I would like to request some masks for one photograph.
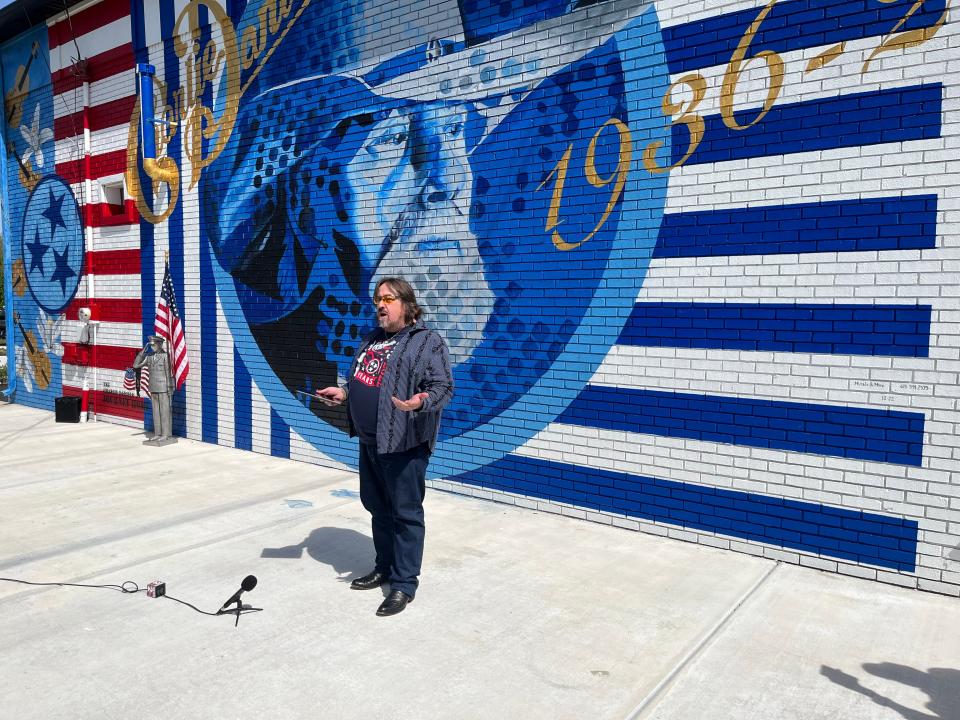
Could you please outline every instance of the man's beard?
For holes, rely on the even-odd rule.
[[[465,362],[483,339],[483,330],[494,308],[495,296],[486,280],[483,262],[478,249],[476,237],[469,231],[468,220],[453,204],[433,210],[420,209],[410,206],[398,217],[391,230],[385,253],[378,264],[371,282],[371,293],[380,278],[394,276],[405,278],[413,287],[430,327],[438,332],[447,341],[453,365]]]

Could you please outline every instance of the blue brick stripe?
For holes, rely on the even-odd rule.
[[[271,447],[270,451],[272,456],[286,458],[290,458],[290,430],[289,426],[283,419],[275,409],[271,407],[270,416],[270,433]]]
[[[937,138],[941,132],[942,85],[938,82],[918,85],[842,95],[837,97],[776,105],[758,124],[743,130],[730,130],[719,114],[706,116],[703,140],[685,164],[690,165],[893,142]],[[672,127],[672,162],[679,162],[688,150],[688,131],[684,125],[679,124]],[[738,122],[750,122],[760,110],[755,109],[737,114]]]
[[[234,444],[237,449],[252,450],[252,393],[251,376],[245,365],[239,350],[235,346],[233,359],[234,377],[233,399],[234,403]]]
[[[497,462],[451,479],[468,484],[671,524],[818,554],[829,557],[910,572],[915,570],[918,525],[916,521],[831,507],[824,505],[572,465],[513,455],[509,455]]]
[[[844,200],[665,214],[653,256],[657,258],[750,255],[934,248],[936,244],[937,195],[908,196]]]
[[[754,399],[588,385],[556,421],[567,424],[667,436],[918,466],[922,459],[924,417],[923,413]]]
[[[912,3],[903,2],[884,4],[876,0],[791,0],[776,4],[762,23],[748,50],[747,58],[766,50],[783,53],[804,48],[831,45],[841,42],[885,35],[898,23]],[[759,7],[666,28],[661,32],[670,73],[676,73],[728,63],[745,32],[763,9]],[[900,30],[932,27],[942,15],[947,0],[931,0],[915,13]]]
[[[179,202],[167,220],[169,260],[171,275],[180,310],[186,338],[190,343],[190,330],[198,324],[199,314],[196,308],[188,308],[184,302],[185,250],[185,220],[183,203]],[[159,12],[161,33],[163,38],[164,82],[171,88],[180,86],[180,59],[176,53],[174,41],[176,18],[172,4],[161,3]],[[187,437],[186,384],[172,395],[172,429],[174,435]],[[182,133],[175,133],[165,149],[171,158],[180,158],[182,154]],[[144,307],[143,318],[145,325],[148,321],[150,325],[149,335],[153,333],[153,322],[157,305],[157,295],[153,293],[150,297],[150,307]],[[190,388],[190,393],[196,393],[201,387],[195,374]],[[141,188],[150,188],[152,181],[141,176]],[[156,272],[151,266],[149,273]],[[141,220],[141,226],[147,223]],[[196,352],[188,348],[188,352]]]
[[[201,282],[199,290],[199,332],[194,329],[194,338],[199,333],[200,341],[199,353],[201,357],[200,379],[201,401],[201,438],[204,442],[217,443],[219,423],[218,382],[220,360],[218,342],[217,309],[218,302],[215,282]],[[213,278],[212,263],[216,261],[210,243],[200,242],[198,263],[201,279]],[[207,8],[201,5],[198,11],[198,21],[202,28],[199,42],[202,47],[209,41],[211,33]],[[211,223],[205,203],[200,203],[199,227],[206,227]],[[206,107],[213,107],[212,83],[208,85],[203,94],[202,101]],[[201,137],[202,152],[206,157],[210,151],[211,140]],[[185,333],[189,333],[191,328],[185,328]]]
[[[152,299],[157,297],[154,265],[155,259],[155,242],[154,225],[145,220],[139,220],[141,274],[140,278],[142,303],[141,312],[142,333],[144,338],[154,333],[155,308],[152,304]],[[137,63],[149,63],[149,51],[146,43],[144,9],[141,3],[131,0],[131,17],[132,39]],[[144,402],[144,430],[153,431],[152,403]],[[140,187],[149,187],[149,178],[142,171],[139,175]]]
[[[636,346],[677,347],[734,350],[799,352],[912,357],[927,357],[929,353],[931,305],[887,305],[661,302],[649,302],[636,305],[617,343]]]

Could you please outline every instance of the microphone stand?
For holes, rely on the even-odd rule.
[[[219,609],[216,615],[235,614],[235,627],[238,627],[239,618],[243,610],[252,611],[261,611],[263,608],[255,608],[249,605],[245,606],[242,603],[239,597],[235,602],[236,604],[236,608],[227,609],[223,608]]]

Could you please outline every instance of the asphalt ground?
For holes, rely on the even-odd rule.
[[[174,600],[99,588],[33,586],[0,581],[0,718],[145,718],[653,718],[671,720],[960,718],[960,604],[957,599],[905,589],[432,489],[426,499],[427,539],[423,576],[415,602],[397,617],[379,618],[374,613],[387,590],[349,590],[349,581],[372,568],[373,550],[356,474],[185,440],[166,447],[144,447],[142,432],[105,423],[56,424],[51,413],[0,402],[0,576],[38,582],[102,584],[164,580],[169,595],[207,612],[216,611],[250,573],[260,581],[242,600],[263,609],[240,617],[203,615]]]

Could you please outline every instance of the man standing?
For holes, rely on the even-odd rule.
[[[150,444],[164,444],[173,440],[172,433],[171,401],[175,386],[170,357],[164,348],[164,338],[152,334],[148,339],[148,344],[139,352],[134,361],[133,368],[138,369],[147,367],[149,374],[149,390],[152,403],[154,426],[154,436],[146,442]],[[147,355],[147,349],[152,349],[152,354]]]
[[[400,613],[415,597],[422,560],[425,530],[423,504],[427,464],[438,434],[441,411],[454,394],[448,347],[441,336],[424,325],[413,288],[403,278],[389,277],[377,281],[373,295],[379,327],[364,339],[355,355],[346,386],[320,389],[316,395],[328,405],[338,405],[347,400],[350,435],[359,437],[359,473],[362,504],[372,514],[372,532],[376,554],[374,571],[353,581],[352,589],[374,589],[389,581],[392,590],[376,611],[380,617]]]

